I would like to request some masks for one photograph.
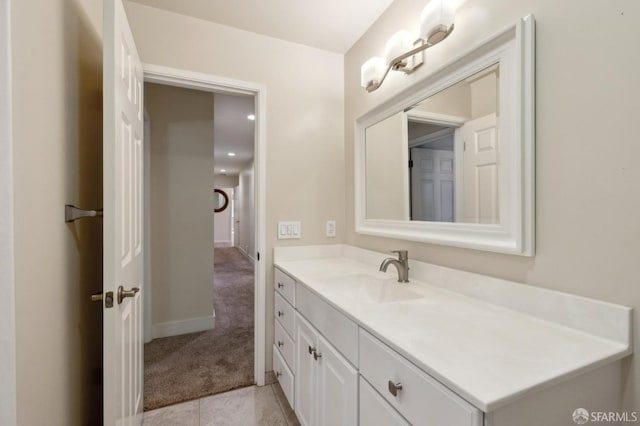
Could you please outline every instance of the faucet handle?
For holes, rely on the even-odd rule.
[[[408,257],[408,250],[392,250],[389,252],[398,254],[398,258],[402,261],[407,259]]]

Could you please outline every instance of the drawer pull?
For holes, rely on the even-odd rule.
[[[280,317],[284,316],[284,312],[279,310],[277,313],[278,317]]]
[[[277,378],[281,377],[282,375],[283,374],[279,371],[276,371],[275,373]]]
[[[313,356],[316,361],[320,358],[322,357],[322,355],[316,351],[314,349]]]
[[[388,389],[391,394],[395,397],[397,397],[398,393],[402,388],[403,387],[401,382],[396,383],[390,380],[388,382]]]
[[[277,285],[278,288],[283,288],[284,286],[285,285],[280,282],[278,282]]]
[[[316,349],[313,347],[309,345],[308,348],[308,350],[310,355],[316,352]]]
[[[282,341],[278,341],[277,343],[278,347],[280,347],[284,346],[284,342]]]

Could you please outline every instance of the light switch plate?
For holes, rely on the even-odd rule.
[[[301,239],[301,221],[278,221],[277,233],[278,239]]]
[[[336,222],[333,220],[328,220],[326,223],[326,236],[329,237],[335,237],[336,235]]]

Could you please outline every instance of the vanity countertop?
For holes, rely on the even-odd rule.
[[[541,289],[524,289],[531,304],[540,304],[542,314],[533,314],[517,307],[519,287],[532,287],[418,262],[411,262],[410,284],[393,283],[421,296],[405,300],[399,292],[400,300],[380,302],[374,299],[385,296],[378,291],[371,299],[363,290],[368,278],[377,283],[395,281],[396,269],[390,266],[387,273],[378,272],[376,261],[386,255],[343,246],[331,246],[335,249],[321,249],[313,259],[314,250],[276,249],[275,265],[304,285],[418,366],[483,411],[490,412],[528,393],[548,386],[619,359],[631,353],[630,338],[631,309],[580,297]],[[607,324],[593,331],[573,327],[555,319],[567,313],[554,314],[553,309],[571,310],[568,317],[588,317],[590,310]],[[465,279],[471,294],[486,280],[498,283],[488,283],[483,297],[476,297],[435,284],[431,280],[448,275],[447,280]],[[513,286],[510,302],[492,303],[490,293],[500,286],[502,293]],[[623,328],[608,334],[606,327]]]

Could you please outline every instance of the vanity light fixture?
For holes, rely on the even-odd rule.
[[[424,51],[440,42],[449,36],[454,28],[454,12],[452,0],[431,0],[422,11],[420,19],[420,38],[414,40],[408,31],[400,31],[393,35],[385,47],[385,58],[375,57],[369,59],[361,66],[361,86],[369,92],[377,90],[382,84],[390,70],[401,71],[408,74],[414,71],[423,64]]]

